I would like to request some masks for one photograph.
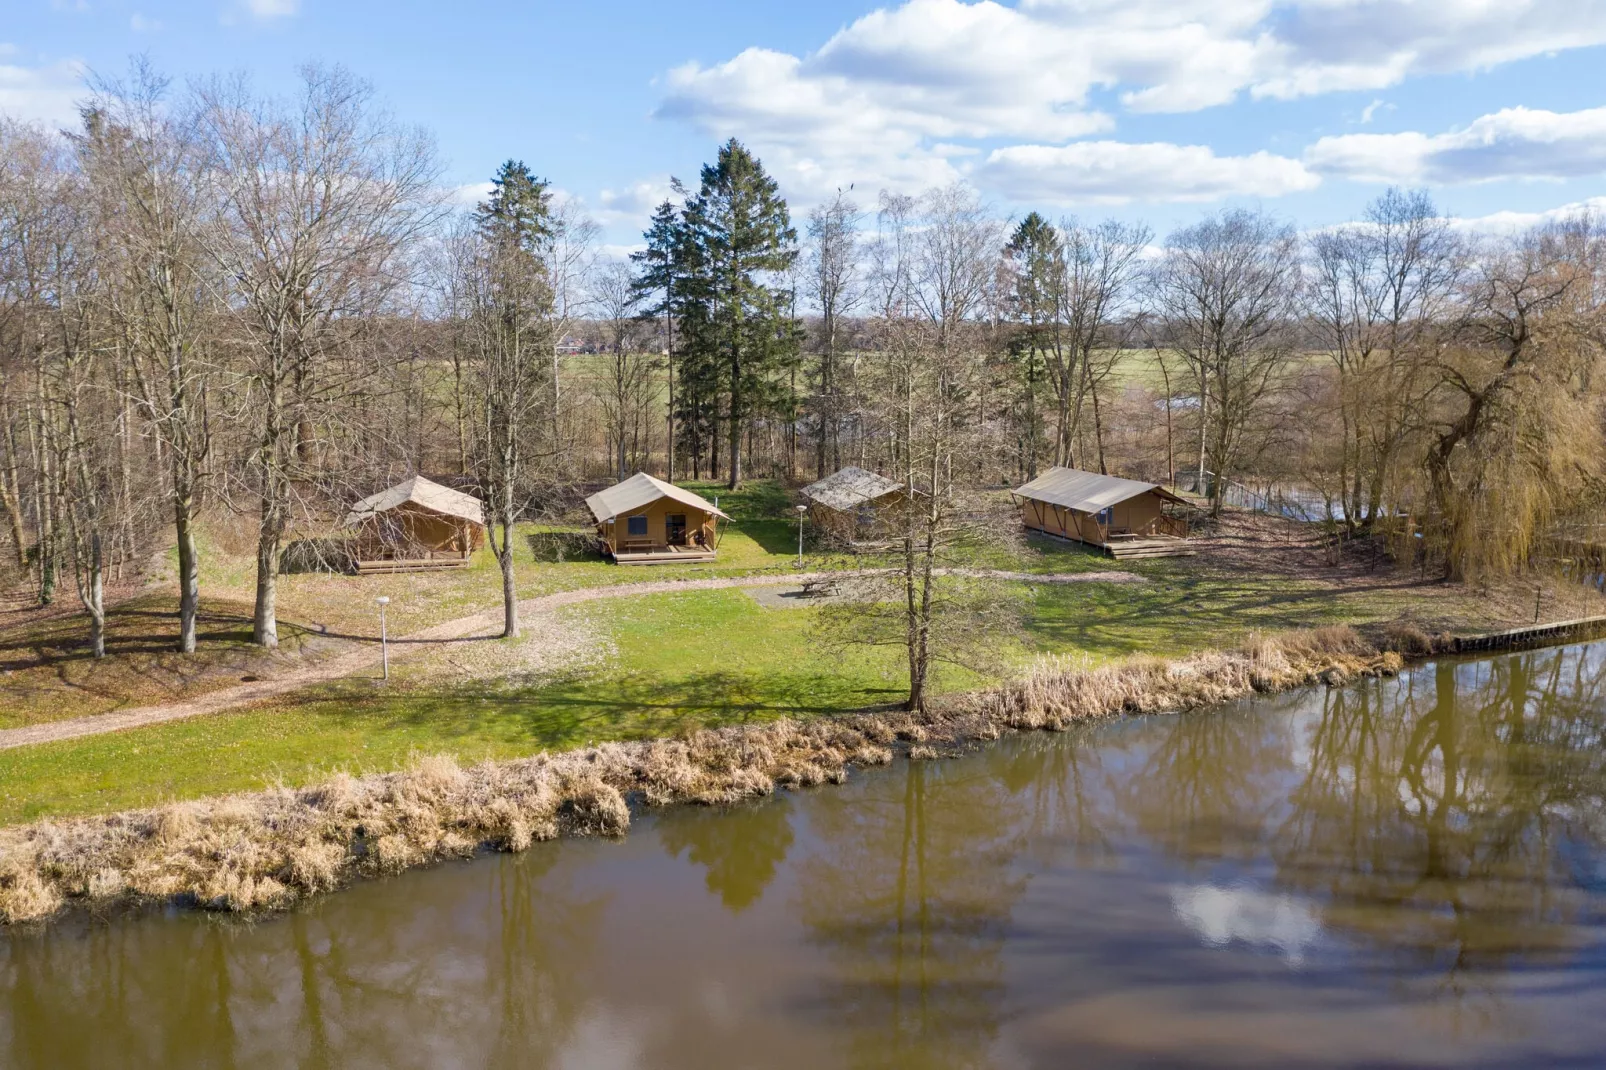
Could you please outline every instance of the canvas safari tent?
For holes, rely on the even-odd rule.
[[[346,515],[345,526],[354,531],[354,554],[359,573],[387,572],[466,567],[473,553],[484,544],[484,522],[482,504],[477,498],[418,476],[414,477],[357,502]]]
[[[1176,513],[1189,505],[1186,500],[1154,484],[1056,466],[1013,492],[1026,529],[1102,547],[1116,557],[1171,556],[1188,553],[1181,544],[1188,531],[1186,519]]]
[[[714,504],[694,493],[639,472],[631,478],[588,497],[585,501],[595,520],[599,549],[618,564],[649,564],[714,560],[717,541],[717,521],[730,518]]]
[[[884,510],[903,500],[903,484],[855,466],[849,466],[801,489],[800,493],[807,503],[809,518],[819,531],[851,543],[875,538]]]

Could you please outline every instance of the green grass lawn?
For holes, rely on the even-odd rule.
[[[370,680],[346,680],[302,692],[273,706],[56,744],[0,752],[0,823],[145,805],[169,799],[314,780],[335,770],[369,771],[394,768],[418,753],[453,753],[466,760],[523,755],[602,741],[670,735],[696,726],[739,724],[783,715],[822,716],[898,701],[904,681],[898,652],[886,649],[833,652],[820,645],[812,609],[768,609],[741,590],[714,590],[595,602],[566,609],[569,618],[611,641],[615,651],[606,664],[539,685],[457,684],[403,661],[389,688]],[[1006,640],[1005,664],[1022,664],[1035,653],[1074,652],[1102,661],[1141,651],[1173,655],[1232,643],[1247,633],[1383,617],[1397,607],[1372,595],[1349,599],[1319,586],[1192,570],[1187,560],[1147,562],[1133,568],[1149,578],[1146,584],[1034,584],[1024,640]],[[976,676],[949,674],[938,689],[963,689],[987,682]]]
[[[339,769],[369,771],[393,768],[418,753],[453,753],[467,760],[522,755],[602,741],[660,736],[699,726],[737,724],[785,715],[823,716],[896,702],[905,684],[900,650],[828,649],[815,629],[816,608],[769,609],[741,590],[712,590],[596,601],[565,609],[565,619],[607,658],[533,680],[507,676],[525,651],[487,639],[399,662],[391,685],[353,678],[313,687],[258,708],[58,744],[0,751],[0,822],[109,810],[285,782],[302,784]],[[1129,570],[1146,583],[1019,584],[1029,592],[1026,634],[998,642],[1002,673],[1042,653],[1078,653],[1099,662],[1141,652],[1169,655],[1234,644],[1250,632],[1389,618],[1423,600],[1408,583],[1350,591],[1322,583],[1211,568],[1195,558],[1117,563],[1076,545],[1034,538],[1016,546],[977,546],[967,563],[1034,574]],[[389,594],[393,635],[499,605],[499,578],[489,553],[462,572],[374,577],[287,575],[281,597],[285,622],[326,625],[333,634],[375,635],[373,598]],[[790,572],[795,567],[796,527],[786,516],[791,496],[775,483],[757,481],[735,496],[710,483],[693,486],[733,514],[713,564],[671,569],[619,568],[593,558],[541,564],[525,546],[519,556],[520,594],[669,579]],[[222,675],[239,670],[248,602],[223,600],[250,572],[215,547],[203,602],[227,609],[205,647]],[[93,668],[110,702],[114,685],[135,696],[139,671],[162,653],[127,649]],[[61,716],[87,711],[19,684],[4,715]],[[135,603],[130,618],[114,623],[114,636],[138,624],[146,644],[158,644],[170,606]],[[937,681],[938,691],[977,687],[986,679],[954,671]],[[66,651],[46,673],[90,673]],[[807,568],[848,561],[811,554]],[[469,671],[449,672],[454,657],[474,662]],[[1455,603],[1464,617],[1478,619],[1477,605]]]

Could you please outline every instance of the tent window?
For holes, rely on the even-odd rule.
[[[627,535],[632,536],[648,536],[648,518],[644,515],[627,517]]]

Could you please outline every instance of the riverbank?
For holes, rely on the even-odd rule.
[[[886,764],[900,751],[915,760],[935,758],[1010,731],[1062,730],[1078,723],[1130,714],[1201,709],[1249,696],[1400,671],[1402,654],[1347,627],[1330,627],[1252,640],[1238,650],[1200,653],[1173,660],[1142,656],[1100,666],[1062,657],[1043,659],[1021,678],[1006,685],[951,698],[924,716],[888,711],[697,731],[683,738],[612,744],[526,759],[489,761],[467,768],[446,755],[422,759],[405,771],[362,777],[340,775],[310,787],[253,792],[82,819],[45,821],[0,831],[0,922],[40,922],[71,906],[105,909],[128,902],[173,903],[236,912],[277,910],[360,879],[474,854],[481,849],[516,851],[558,836],[622,836],[629,827],[631,801],[651,807],[679,804],[728,805],[786,788],[842,782],[852,767]]]

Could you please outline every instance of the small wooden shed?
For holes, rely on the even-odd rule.
[[[478,498],[417,476],[359,501],[346,516],[345,527],[354,530],[354,554],[359,573],[410,571],[467,567],[472,554],[484,544],[484,518],[482,505]]]
[[[1021,511],[1026,529],[1101,547],[1115,557],[1183,556],[1192,553],[1182,545],[1188,531],[1187,520],[1176,512],[1189,506],[1187,501],[1155,484],[1056,466],[1012,493]]]
[[[878,536],[885,511],[903,500],[905,487],[899,482],[855,466],[849,466],[801,489],[800,493],[807,503],[809,519],[820,532],[851,543],[873,540]]]
[[[639,472],[631,478],[588,497],[585,502],[595,519],[599,550],[618,564],[643,564],[684,563],[714,559],[717,545],[717,521],[730,519],[717,506],[694,493]]]

